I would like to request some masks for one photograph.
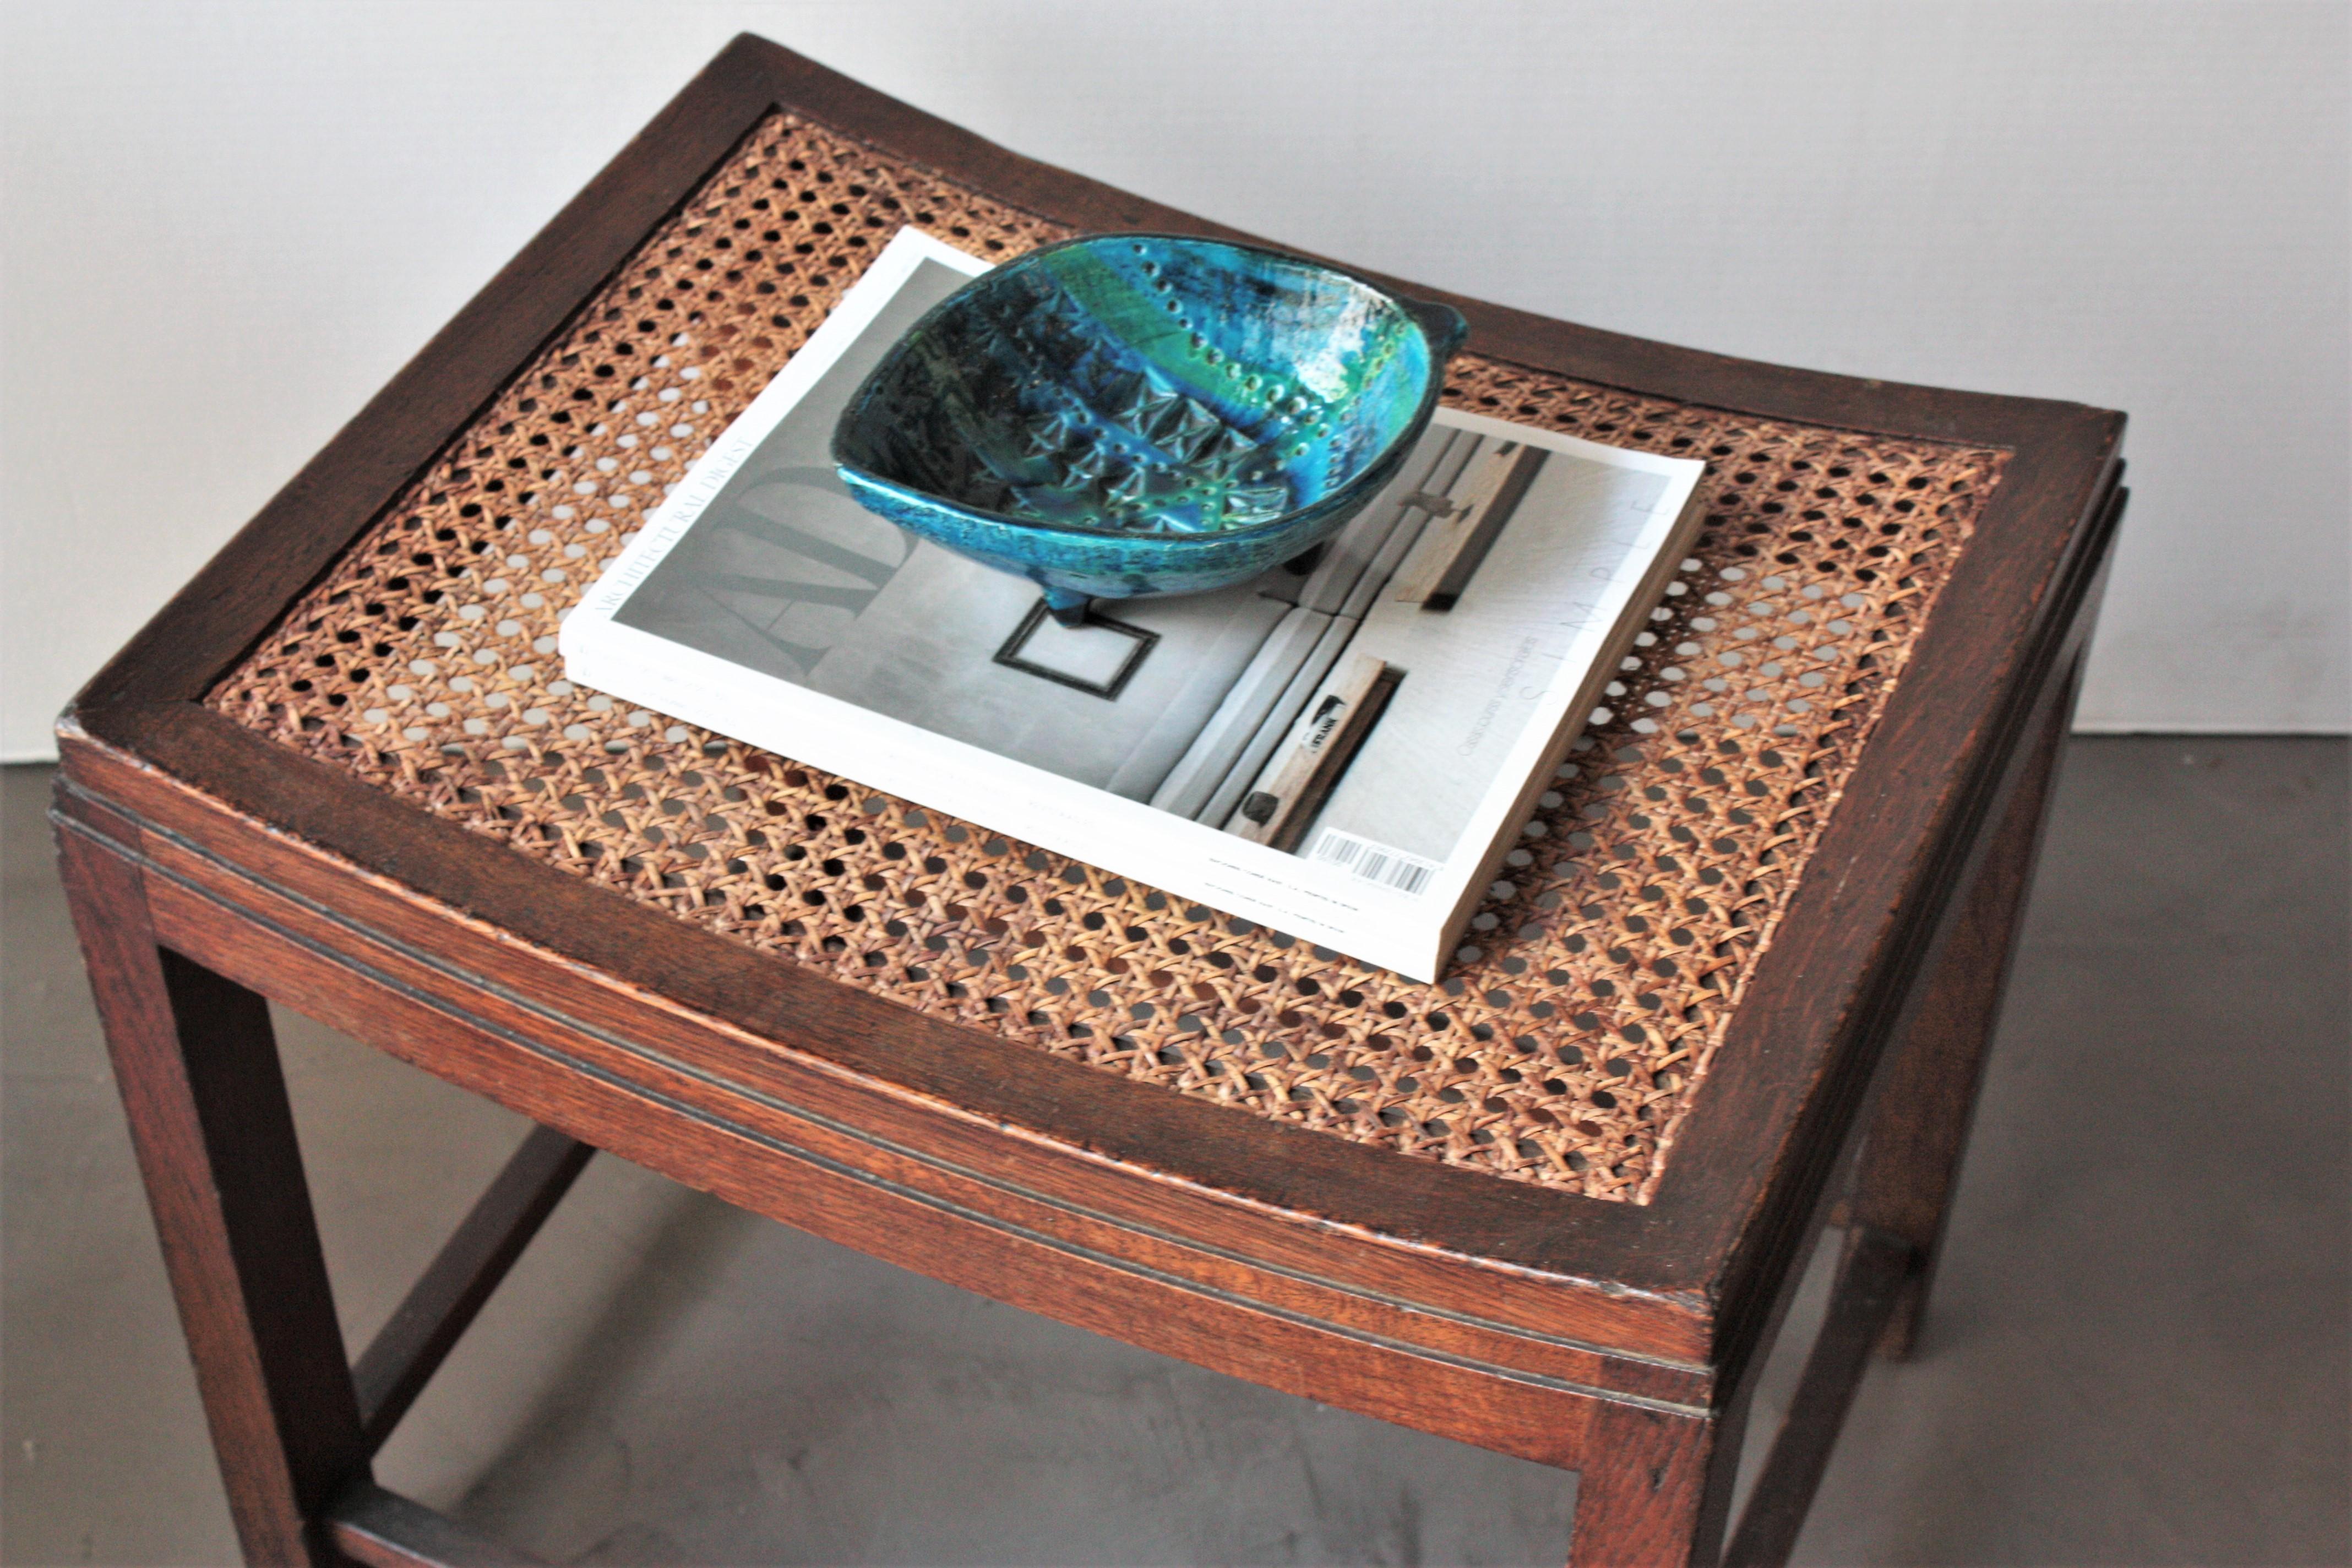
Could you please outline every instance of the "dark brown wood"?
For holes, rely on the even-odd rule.
[[[1913,1271],[1887,1326],[1884,1352],[1899,1357],[1910,1353],[1932,1285],[1953,1195],[2027,900],[2104,585],[2106,563],[2102,561],[2070,631],[2058,670],[2046,683],[2009,780],[1988,814],[1992,826],[1977,835],[1972,868],[1948,907],[1923,977],[1915,986],[1877,1084],[1838,1222],[1895,1236],[1910,1246]],[[2105,510],[2109,526],[2118,522],[2128,498],[2120,466]]]
[[[216,798],[564,954],[632,976],[697,1009],[757,1033],[875,1065],[939,1063],[950,1082],[917,1086],[1069,1148],[1098,1151],[1274,1208],[1610,1287],[1583,1304],[1600,1321],[1641,1316],[1659,1328],[1617,1342],[1646,1354],[1746,1356],[1766,1282],[1783,1271],[1824,1173],[1810,1163],[1819,1121],[1850,1118],[1919,951],[1910,929],[1950,883],[1949,858],[2000,756],[2007,716],[2036,686],[2036,638],[2067,618],[2074,564],[2104,546],[2084,524],[2113,455],[2120,416],[2070,405],[1926,391],[1748,364],[1469,306],[1477,351],[1601,381],[1789,417],[2002,445],[2016,455],[1919,652],[1815,858],[1816,870],[1759,973],[1730,1042],[1666,1180],[1647,1207],[1509,1190],[1475,1173],[1435,1168],[1404,1172],[1381,1152],[1234,1117],[1140,1108],[1150,1098],[1115,1079],[1048,1073],[1020,1047],[902,1014],[886,1032],[824,1026],[820,1016],[852,1012],[830,984],[724,943],[503,851],[248,736],[245,745],[184,721],[185,704],[108,706],[123,683],[92,689],[77,715],[85,732],[178,773]],[[1003,153],[756,40],[738,43],[671,111],[711,163],[775,102],[1079,226],[1213,227]],[[345,539],[382,497],[321,488],[223,556],[228,578],[258,571],[276,545],[325,531]],[[679,158],[656,163],[641,144],[599,178],[622,190],[671,179],[670,201],[618,207],[596,232],[600,255],[617,255],[693,185]],[[558,321],[587,294],[584,268],[561,310],[547,301],[554,261],[537,242],[477,307]],[[149,646],[154,661],[222,668],[276,608],[257,603],[246,637]]]
[[[1234,233],[1014,155],[761,40],[731,44],[83,693],[63,724],[68,841],[90,906],[136,908],[136,940],[93,942],[93,974],[125,995],[126,1038],[149,1040],[173,994],[157,942],[555,1128],[752,1208],[996,1297],[1317,1398],[1583,1471],[1579,1562],[1684,1562],[1711,1556],[1746,1398],[1888,1047],[1922,981],[1951,905],[2089,626],[2085,605],[2116,527],[2120,416],[2069,405],[1904,387],[1727,360],[1461,300],[1475,353],[1587,380],[1791,421],[2003,447],[2009,465],[1755,974],[1652,1203],[1608,1203],[1525,1186],[1242,1116],[890,1005],[527,858],[229,722],[194,701],[762,118],[777,106],[1074,227]],[[257,1492],[258,1559],[279,1555],[324,1492],[295,1469]],[[273,1383],[221,1348],[224,1452],[257,1427],[244,1407]],[[279,1444],[306,1465],[352,1442],[365,1455],[355,1403]],[[125,1092],[142,1139],[173,1147],[172,1110]],[[242,1247],[201,1204],[162,1223]],[[265,1329],[213,1314],[216,1340]],[[2014,877],[2032,845],[1988,852]],[[225,982],[179,976],[183,994],[212,997]]]
[[[1738,1451],[1737,1419],[1681,1420],[1654,1413],[1618,1409],[1608,1412],[1591,1446],[1597,1459],[1579,1472],[1567,1568],[1693,1568],[1713,1563],[1721,1528],[1720,1502]]]
[[[223,1475],[234,1521],[248,1562],[276,1563],[333,1562],[313,1522],[334,1493],[368,1475],[368,1461],[266,1004],[259,995],[158,944],[140,868],[69,832],[60,845],[68,897]]]
[[[739,1205],[1012,1303],[1328,1402],[1572,1468],[1580,1457],[1581,1408],[1600,1395],[1688,1417],[1706,1415],[1702,1371],[1604,1354],[1560,1337],[1514,1328],[1468,1309],[1441,1310],[1288,1266],[1279,1247],[1215,1248],[1068,1199],[1017,1189],[980,1166],[1002,1138],[933,1123],[926,1145],[865,1139],[837,1112],[856,1107],[803,1083],[789,1103],[741,1075],[721,1083],[686,1070],[668,1052],[679,1027],[657,1015],[630,1014],[628,1030],[523,1003],[504,986],[441,971],[391,940],[354,955],[332,952],[333,917],[253,885],[194,887],[198,863],[151,833],[148,875],[169,940],[266,984],[289,1005],[367,1038],[540,1121]]]
[[[1954,1191],[2007,981],[2078,682],[2078,666],[2049,706],[2013,794],[1921,988],[1879,1087],[1849,1201],[1853,1223],[1906,1243],[1912,1262],[1898,1303],[1886,1322],[1885,1353],[1908,1355],[1934,1277]]]
[[[1422,1163],[1381,1157],[1332,1139],[1275,1126],[1166,1091],[1147,1089],[972,1031],[941,1026],[563,877],[541,878],[533,863],[323,770],[287,770],[285,793],[318,782],[404,832],[389,862],[430,868],[435,848],[485,873],[468,889],[469,915],[367,877],[250,819],[227,816],[161,773],[88,747],[76,751],[97,792],[153,822],[155,853],[213,858],[188,868],[202,879],[250,868],[268,889],[336,909],[340,923],[315,935],[322,946],[381,938],[410,946],[439,964],[626,1041],[661,1040],[666,1054],[700,1077],[753,1087],[786,1104],[817,1109],[902,1149],[955,1152],[959,1163],[1061,1208],[1097,1211],[1215,1249],[1279,1262],[1321,1279],[1601,1347],[1632,1342],[1636,1358],[1684,1369],[1654,1374],[1687,1383],[1704,1355],[1703,1300],[1604,1288],[1541,1268],[1553,1195]],[[178,756],[182,741],[206,749],[206,771],[247,770],[258,788],[284,753],[207,711],[165,708],[142,743],[148,757]],[[1370,1198],[1384,1211],[1423,1194],[1451,1233],[1403,1213],[1388,1230],[1302,1199],[1350,1173],[1388,1185]],[[607,963],[563,962],[522,942],[556,942],[548,906],[577,915],[572,951],[601,953]],[[1108,1123],[1083,1143],[1037,1133],[1086,1110]],[[362,1006],[341,1026],[388,1049],[407,1050]],[[634,970],[663,976],[656,996],[618,979]],[[490,1083],[483,1090],[535,1116]],[[411,1058],[448,1077],[429,1054]]]
[[[538,1126],[524,1140],[363,1352],[352,1372],[363,1428],[372,1452],[381,1447],[591,1158],[595,1149],[552,1129]]]
[[[347,1559],[376,1568],[535,1568],[541,1559],[476,1536],[436,1511],[369,1482],[354,1488],[335,1500],[330,1512],[328,1528],[334,1544]]]
[[[2008,447],[2049,441],[2069,432],[2093,439],[2121,433],[2122,415],[2055,401],[1967,393],[1823,373],[1711,353],[1544,317],[1339,262],[1391,290],[1448,303],[1462,310],[1470,326],[1469,351],[1671,398],[1856,430]],[[1082,229],[1194,234],[1265,245],[1266,237],[1138,196],[1076,173],[1024,156],[754,35],[734,38],[719,60],[738,59],[761,79],[773,103],[979,189],[1002,201]]]
[[[1776,1568],[1787,1560],[1828,1463],[1839,1431],[1911,1266],[1911,1248],[1896,1239],[1865,1228],[1851,1233],[1823,1326],[1810,1354],[1783,1426],[1769,1453],[1749,1504],[1723,1559],[1726,1568]]]
[[[1942,920],[2044,696],[2090,634],[2089,605],[2121,519],[2120,463],[2110,447],[2095,465],[2100,477],[2069,547],[2050,561],[2047,579],[2011,585],[1993,604],[1953,595],[1996,564],[1997,538],[1966,557],[1808,866],[1808,874],[1728,1032],[1724,1052],[1740,1051],[1744,1069],[1711,1079],[1682,1132],[1688,1152],[1659,1223],[1685,1223],[1685,1247],[1719,1258],[1716,1363],[1731,1377],[1763,1351],[1759,1330],[1809,1247],[1827,1185]],[[1769,1168],[1739,1169],[1732,1146],[1769,1153]],[[2013,640],[2003,652],[1983,641],[1989,630]],[[2019,599],[2040,605],[2038,618],[2018,616]],[[1986,686],[1960,689],[1969,670]],[[1996,616],[1994,628],[1964,617]]]

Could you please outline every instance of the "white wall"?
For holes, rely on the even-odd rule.
[[[1279,239],[1534,310],[1717,351],[1883,377],[2081,400],[2129,410],[2136,494],[2083,711],[2091,728],[2342,730],[2347,713],[2347,9],[2339,4],[1722,5],[1124,3],[657,4],[618,0],[79,0],[5,6],[0,506],[5,505],[5,756],[45,755],[49,721],[75,687],[735,30],[756,30],[1017,149]]]

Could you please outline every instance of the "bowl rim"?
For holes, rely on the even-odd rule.
[[[1252,539],[1295,524],[1303,514],[1333,508],[1360,489],[1376,489],[1393,476],[1382,470],[1424,430],[1444,392],[1444,364],[1466,342],[1467,321],[1452,305],[1404,296],[1357,269],[1268,246],[1155,230],[1118,230],[1079,236],[1042,245],[975,275],[909,325],[861,381],[842,409],[828,443],[828,455],[845,481],[850,479],[982,521],[1035,531],[1087,537],[1207,542]],[[980,288],[1055,252],[1137,241],[1151,241],[1264,256],[1346,279],[1389,302],[1422,334],[1430,353],[1430,372],[1413,415],[1387,446],[1346,481],[1318,499],[1241,528],[1194,533],[1140,534],[1118,527],[1052,521],[984,509],[885,476],[843,455],[845,434],[907,351],[908,343]]]

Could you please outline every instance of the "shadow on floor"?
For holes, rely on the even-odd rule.
[[[2347,1562],[2347,749],[2343,742],[2132,737],[2074,742],[1921,1355],[1866,1381],[1796,1559],[1810,1563],[2331,1563]],[[598,1159],[384,1453],[385,1482],[560,1563],[1556,1563],[1567,1542],[1573,1483],[1561,1475],[1276,1394],[1021,1313],[738,1212],[614,1160]],[[228,1563],[235,1548],[47,852],[45,768],[5,772],[5,1302],[0,1302],[0,1559],[10,1564]],[[284,1014],[279,1026],[348,1337],[362,1343],[523,1131],[516,1117]]]

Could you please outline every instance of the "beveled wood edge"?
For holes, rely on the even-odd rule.
[[[1896,1239],[1864,1228],[1852,1234],[1838,1270],[1822,1328],[1808,1356],[1781,1429],[1775,1435],[1752,1494],[1723,1555],[1722,1568],[1778,1568],[1787,1561],[1829,1462],[1848,1411],[1868,1367],[1879,1332],[1895,1310],[1913,1250]]]
[[[1806,1275],[1804,1265],[1827,1230],[1852,1227],[1844,1200],[1865,1148],[1878,1097],[1890,1091],[1886,1073],[1877,1069],[1874,1049],[1872,1068],[1857,1091],[1858,1104],[1819,1160],[1826,1179],[1794,1184],[1808,1205],[1780,1219],[1776,1251],[1754,1245],[1741,1254],[1751,1271],[1742,1289],[1725,1293],[1710,1359],[1719,1373],[1714,1403],[1727,1416],[1742,1419]],[[2113,559],[2108,552],[2093,576],[2083,607],[2035,700],[2025,710],[2022,738],[1987,794],[1980,817],[1988,828],[2007,815],[2031,771],[2034,739],[2046,725],[2071,715],[2079,687],[2084,651],[2095,621],[2101,584]],[[1951,891],[1922,931],[1913,979],[1885,1018],[1883,1033],[1890,1045],[1910,1028],[1915,1011],[1933,1001],[1924,979],[1965,912],[1965,900],[1990,850],[1992,834],[1979,829],[1969,834],[1966,851],[1958,861]],[[2119,519],[2128,491],[2112,488],[2103,516],[2109,529]]]
[[[1759,1332],[1822,1210],[1824,1186],[1857,1121],[1885,1047],[1998,805],[2024,761],[2034,713],[2061,687],[2094,628],[2094,608],[2126,502],[2119,456],[2110,447],[2082,524],[2043,579],[2027,584],[2032,618],[2005,644],[2009,655],[1992,669],[1955,656],[1935,663],[1938,631],[1956,643],[1976,630],[1969,616],[1950,615],[1949,594],[1844,794],[1721,1048],[1750,1063],[1775,1053],[1794,1060],[1779,1074],[1752,1070],[1713,1077],[1701,1089],[1653,1208],[1709,1236],[1700,1246],[1724,1260],[1714,1284],[1717,1328],[1717,1363],[1733,1371],[1762,1346]],[[1727,1145],[1727,1131],[1745,1123],[1783,1127],[1770,1166],[1743,1163]],[[1912,769],[1938,766],[1948,755],[1958,775],[1937,797],[1913,782]],[[1975,709],[1964,739],[1937,733],[1941,719]]]
[[[738,38],[84,691],[74,712],[91,735],[111,730],[134,755],[157,703],[179,707],[207,688],[529,356],[772,107],[783,106],[1037,211],[1086,227],[1149,226],[1234,234],[1009,153],[759,39]],[[2118,437],[2121,417],[2071,405],[1899,387],[1699,354],[1463,300],[1479,353],[1587,379],[1809,423],[2007,447],[2011,466],[1872,746],[1844,798],[1885,801],[1904,794],[1906,775],[1882,742],[1949,713],[1920,697],[1944,643],[1998,645],[2000,626],[2028,626],[2086,510],[2078,492]],[[1508,1229],[1545,1231],[1538,1267],[1566,1269],[1565,1259],[1661,1294],[1720,1295],[1731,1250],[1758,1220],[1756,1198],[1783,1173],[1750,1167],[1730,1225],[1685,1235],[1699,1184],[1673,1165],[1647,1209],[1528,1188],[1259,1122],[1252,1131],[1318,1141],[1340,1166],[1328,1188],[1350,1205],[1402,1186],[1446,1207],[1449,1225],[1493,1204],[1523,1213]],[[1939,808],[1908,835],[1909,852],[1878,858],[1896,889],[1916,886],[1952,816]],[[183,776],[229,804],[268,811],[289,792],[266,775],[237,791],[198,766]],[[1740,1073],[1730,1050],[1700,1097],[1677,1163],[1695,1167],[1696,1136]],[[339,775],[346,798],[300,825],[319,844],[336,846],[352,795],[373,795],[399,813],[418,814]],[[1978,721],[1958,747],[1937,747],[1948,778],[1982,768],[1999,726]],[[1972,663],[1959,711],[1998,712],[2004,671]],[[422,889],[464,894],[425,864],[381,866]],[[1824,852],[1867,836],[1852,804],[1832,825]],[[323,765],[273,746],[272,767],[294,774],[328,774]],[[1097,1074],[1123,1101],[1103,1126],[1128,1131],[1131,1087]],[[1778,948],[1817,897],[1810,885],[1784,924]],[[1906,901],[1900,890],[1879,904],[1881,932]],[[1771,952],[1757,977],[1759,993],[1774,967],[1794,969]],[[544,868],[541,893],[570,879]],[[1985,560],[2000,540],[2008,571]]]
[[[371,1481],[361,1482],[337,1497],[320,1526],[338,1552],[351,1561],[375,1568],[540,1568],[542,1560],[521,1551],[479,1537],[436,1511]]]
[[[760,1016],[730,1020],[688,1009],[672,995],[641,991],[596,964],[536,946],[509,930],[436,904],[305,845],[287,847],[319,863],[307,891],[251,841],[267,825],[239,824],[246,841],[222,845],[216,809],[155,770],[145,791],[82,741],[73,753],[81,769],[59,781],[59,813],[69,829],[84,817],[139,860],[152,879],[178,884],[260,930],[272,924],[259,902],[302,904],[331,931],[291,939],[356,971],[381,970],[387,952],[415,960],[467,989],[490,991],[530,1028],[592,1037],[664,1072],[683,1072],[847,1142],[866,1163],[919,1166],[1226,1269],[1243,1268],[1352,1303],[1356,1317],[1397,1320],[1390,1339],[1429,1343],[1466,1333],[1496,1342],[1486,1361],[1579,1364],[1557,1375],[1615,1396],[1685,1402],[1709,1397],[1706,1326],[1696,1302],[1529,1268],[1302,1212],[1278,1191],[1254,1197],[1027,1132],[1034,1104],[972,1109],[972,1080],[996,1079],[1048,1105],[1089,1095],[1178,1141],[1188,1130],[1207,1145],[1235,1139],[1234,1121],[1260,1142],[1259,1168],[1286,1173],[1283,1140],[1305,1140],[1309,1155],[1338,1141],[1238,1117],[1166,1089],[1137,1101],[1106,1074],[965,1030],[948,1066],[973,1076],[949,1083],[918,1069],[935,1060],[939,1032],[912,1012],[812,978],[813,1006],[831,1014],[806,1029]],[[583,883],[578,891],[614,902],[646,942],[706,944],[717,971],[764,994],[775,989],[771,966],[757,954]],[[520,858],[442,823],[496,868]],[[404,1040],[370,1039],[432,1070],[436,1063]],[[382,912],[396,898],[424,917],[401,927]],[[465,1023],[472,1011],[443,997],[431,1005]],[[267,972],[237,973],[241,983],[269,993]],[[192,802],[195,812],[173,811],[162,789]]]
[[[1853,431],[2005,447],[2046,432],[2053,416],[2108,416],[2103,411],[2062,401],[1974,393],[1846,375],[1723,355],[1561,321],[1430,287],[1189,213],[1014,152],[754,34],[738,34],[718,58],[740,58],[766,79],[777,105],[878,151],[923,165],[1034,215],[1086,230],[1186,233],[1267,246],[1335,264],[1411,297],[1444,301],[1462,310],[1471,325],[1470,352],[1585,380],[1703,405]]]
[[[1297,1292],[1239,1294],[1224,1280],[1178,1274],[1088,1246],[1066,1225],[1040,1231],[830,1158],[793,1117],[729,1112],[730,1089],[678,1099],[681,1080],[614,1075],[612,1050],[580,1057],[581,1041],[521,1033],[490,1016],[470,1016],[383,970],[366,975],[295,930],[222,903],[172,865],[137,847],[142,831],[101,804],[69,796],[60,801],[60,827],[82,847],[130,865],[147,881],[162,943],[240,984],[276,984],[293,1005],[356,1034],[385,1033],[394,1052],[543,1122],[728,1200],[1033,1311],[1289,1391],[1523,1457],[1570,1467],[1599,1457],[1577,1447],[1576,1436],[1603,1408],[1685,1422],[1709,1418],[1705,1372],[1584,1356],[1581,1364],[1621,1380],[1595,1382],[1531,1364],[1526,1335],[1398,1337],[1412,1332],[1413,1308],[1373,1319],[1297,1310]],[[654,1100],[667,1100],[667,1114],[646,1114]],[[430,1038],[437,1057],[409,1048]]]

